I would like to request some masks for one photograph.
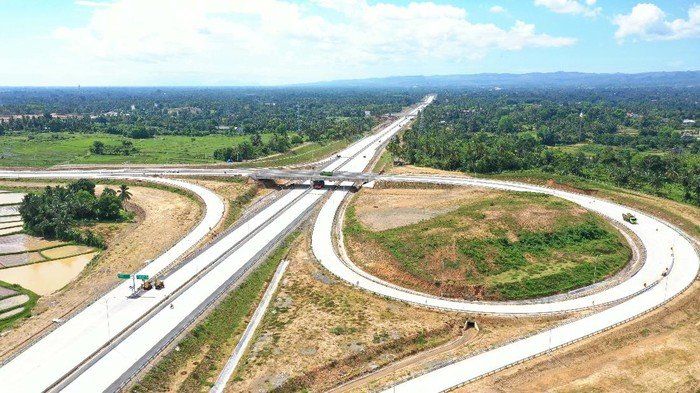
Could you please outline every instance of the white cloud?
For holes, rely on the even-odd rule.
[[[79,6],[94,7],[105,7],[109,5],[109,3],[97,2],[93,1],[81,0],[74,0],[74,4]]]
[[[587,0],[583,1],[575,0],[534,0],[534,4],[538,6],[542,6],[556,13],[580,15],[591,17],[596,16],[603,10],[599,7],[595,7],[596,0]]]
[[[574,38],[552,36],[536,32],[534,25],[519,21],[506,30],[491,23],[471,23],[464,8],[427,2],[413,2],[404,6],[382,3],[370,4],[365,0],[314,0],[304,5],[287,0],[150,0],[116,0],[103,7],[94,7],[90,22],[81,27],[61,27],[53,35],[73,50],[76,61],[96,69],[100,67],[124,74],[149,70],[162,74],[173,73],[205,74],[228,80],[232,78],[256,80],[272,83],[356,76],[361,73],[376,74],[378,70],[398,70],[390,73],[419,72],[423,66],[435,61],[454,64],[484,57],[491,51],[514,51],[532,47],[561,47],[575,44]],[[336,15],[324,18],[330,12]]]
[[[504,13],[508,11],[503,7],[499,5],[495,5],[491,7],[490,7],[489,11],[492,13],[496,13],[496,14],[500,13]]]
[[[665,12],[653,3],[640,3],[635,6],[629,14],[615,16],[613,23],[618,26],[615,37],[620,43],[629,37],[646,41],[667,40],[671,40],[695,37],[700,37],[700,5],[694,5],[689,8],[687,21],[683,19],[667,20]]]

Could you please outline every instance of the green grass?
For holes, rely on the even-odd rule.
[[[341,150],[349,145],[352,141],[345,139],[341,140],[326,142],[317,142],[307,143],[285,153],[283,153],[258,160],[233,164],[234,167],[276,167],[300,164],[314,162],[323,159],[332,154]]]
[[[194,359],[198,359],[199,363],[179,387],[179,391],[190,392],[198,392],[209,386],[211,380],[217,375],[222,362],[229,356],[230,345],[245,328],[246,317],[253,311],[279,264],[287,253],[298,233],[295,232],[286,238],[281,246],[276,249],[263,263],[248,276],[242,284],[229,293],[219,305],[212,310],[208,317],[195,327],[178,343],[179,351],[172,351],[166,355],[132,388],[132,392],[140,392],[163,391],[177,377],[176,372]]]
[[[545,184],[551,179],[558,183],[569,185],[584,190],[595,192],[599,195],[607,198],[657,215],[661,215],[677,223],[680,227],[696,237],[700,237],[700,226],[680,215],[671,211],[662,204],[647,199],[645,192],[649,195],[655,194],[646,190],[632,190],[619,187],[604,182],[579,178],[581,177],[554,174],[537,170],[505,172],[497,175],[479,175],[482,177],[518,181],[536,184]],[[670,195],[656,197],[663,199],[664,198],[679,204],[694,207],[683,200],[681,188],[669,188]]]
[[[382,171],[382,170],[387,171],[391,170],[393,167],[393,155],[386,149],[382,154],[380,158],[372,170],[372,172],[378,173]]]
[[[230,227],[242,214],[245,208],[255,197],[257,195],[258,189],[256,185],[251,185],[240,195],[230,202],[230,207],[226,216],[223,223],[222,228],[226,229]]]
[[[213,158],[213,151],[218,148],[232,146],[246,140],[248,136],[232,136],[214,135],[194,137],[184,136],[157,136],[151,139],[130,139],[119,136],[104,134],[45,133],[28,136],[5,135],[0,137],[0,166],[32,166],[43,167],[61,164],[177,164],[214,163],[218,161]],[[130,156],[92,155],[89,150],[94,141],[99,140],[109,146],[120,145],[122,140],[129,139],[140,152]],[[271,134],[263,134],[263,141],[269,140]]]
[[[549,149],[563,151],[569,153],[575,153],[580,152],[584,153],[587,157],[591,157],[601,153],[608,149],[619,150],[628,149],[627,147],[615,146],[610,146],[588,142],[569,145],[563,145],[550,147]],[[649,150],[640,153],[644,155],[665,155],[669,153],[664,150]]]
[[[410,225],[374,232],[362,226],[355,216],[354,206],[348,207],[345,233],[358,242],[373,242],[390,253],[406,272],[436,288],[446,285],[464,295],[466,288],[483,288],[485,297],[496,299],[520,299],[540,297],[563,292],[591,284],[619,271],[629,260],[631,252],[621,236],[612,226],[590,211],[573,216],[569,211],[574,204],[543,194],[510,193],[505,197],[473,201],[452,212]],[[536,206],[544,208],[557,218],[546,228],[531,230],[522,229],[515,218],[518,213]],[[463,278],[442,283],[443,276],[454,277],[455,270]],[[469,235],[469,230],[480,227],[479,236]],[[489,212],[499,212],[498,218],[491,217],[484,221]],[[438,262],[436,255],[443,255]]]
[[[0,320],[0,331],[2,331],[12,327],[19,319],[31,317],[31,309],[35,306],[38,300],[39,296],[33,292],[18,285],[14,284],[10,284],[0,280],[0,287],[3,287],[11,289],[19,293],[29,295],[29,300],[20,307],[24,307],[23,311],[11,317]],[[3,312],[12,310],[10,309],[6,310],[3,310]]]

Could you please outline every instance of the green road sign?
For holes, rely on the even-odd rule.
[[[131,278],[131,274],[122,273],[118,273],[117,276],[120,279],[127,279]]]
[[[149,278],[149,276],[147,275],[136,275],[136,279],[143,280],[148,280]]]

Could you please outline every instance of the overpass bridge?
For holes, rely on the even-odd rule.
[[[376,179],[378,175],[372,173],[352,172],[342,171],[324,172],[305,170],[264,169],[252,171],[247,176],[256,180],[283,180],[306,181],[320,181],[365,183]]]

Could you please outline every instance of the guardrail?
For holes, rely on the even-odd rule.
[[[166,303],[170,303],[197,282],[202,277],[207,274],[238,249],[241,245],[264,229],[277,217],[282,214],[302,197],[306,195],[310,190],[307,190],[278,212],[269,220],[254,229],[238,242],[230,247],[229,249],[210,263],[201,268],[199,271],[178,287],[169,295],[162,299],[148,310],[140,317],[128,325],[118,333],[109,341],[91,354],[52,385],[49,390],[59,387],[66,386],[83,372],[73,375],[82,369],[84,370],[90,367],[102,357],[105,350],[113,348],[124,340],[126,334],[141,326],[147,322],[158,312],[166,307]],[[243,265],[243,274],[248,270],[249,266]],[[254,257],[251,261],[257,260]]]
[[[408,293],[421,296],[435,300],[444,300],[443,298],[431,294],[427,294],[399,286],[395,284],[384,281],[366,272],[359,268],[345,257],[345,253],[341,251],[340,255],[336,254],[344,265],[351,270],[365,278],[378,284],[390,287]],[[540,312],[536,315],[560,315],[585,310],[606,308],[610,306],[618,304],[642,293],[654,287],[660,280],[660,278],[640,290],[621,298],[607,302],[588,306],[558,311],[546,312]],[[344,213],[349,203],[350,195],[347,195],[336,212],[334,219],[334,232],[337,238],[334,245],[344,251],[344,242],[343,238],[342,227],[344,220]],[[412,305],[419,305],[422,307],[443,311],[455,311],[454,308],[434,306],[434,305],[415,303],[384,295],[377,294],[352,283],[350,285],[364,291],[389,299]],[[551,301],[542,301],[550,297],[538,299],[502,302],[498,302],[498,304],[518,304],[522,305],[533,304],[544,304],[553,302]],[[489,313],[468,311],[477,315],[532,315],[532,313]],[[450,301],[473,304],[486,305],[497,304],[493,302],[475,301],[470,301],[458,299],[450,299]],[[570,300],[585,296],[585,294],[580,295],[570,290],[562,300]],[[646,254],[645,249],[642,253]]]
[[[251,258],[237,273],[232,276],[221,286],[196,310],[185,319],[172,331],[163,339],[157,343],[149,353],[143,357],[118,380],[107,389],[109,391],[116,391],[120,390],[124,387],[137,375],[160,353],[177,338],[195,321],[224,294],[241,278],[246,274],[265,257],[274,251],[274,250],[291,231],[291,230],[297,226],[313,211],[315,204],[309,207],[296,219],[281,231],[267,247],[262,249]]]
[[[22,353],[27,349],[45,337],[56,329],[62,324],[51,323],[37,333],[6,351],[2,355],[15,351],[12,355],[0,362],[0,367],[4,366]],[[122,284],[122,282],[116,282],[101,294],[97,294],[88,302],[83,303],[63,314],[58,317],[61,319],[68,320],[99,301],[105,294],[114,290]],[[126,177],[122,177],[112,174],[101,177],[95,177],[95,179],[127,179],[139,181],[146,181],[161,184],[165,183],[153,177],[144,178],[139,176],[127,175]],[[187,236],[189,232],[180,236],[164,253],[168,252]],[[193,196],[198,199],[205,208],[201,217],[206,216],[206,205],[199,195],[193,192]],[[191,249],[184,252],[177,260],[188,257],[188,253]],[[208,246],[216,240],[216,237],[203,245],[203,247]],[[48,179],[54,181],[61,178],[48,178]],[[190,191],[182,187],[179,187],[181,190]],[[177,185],[167,184],[170,186],[177,187]],[[21,350],[14,351],[19,348]]]
[[[650,308],[641,311],[628,318],[562,344],[547,349],[476,377],[470,379],[442,391],[443,392],[449,391],[460,387],[475,381],[495,374],[501,371],[563,348],[608,331],[630,322],[656,310],[662,307],[686,291],[696,281],[700,278],[700,268],[695,273],[694,279],[682,289],[676,293]],[[399,381],[383,387],[382,390],[394,386],[403,381],[423,375],[435,370],[458,362],[471,357],[524,340],[533,336],[565,326],[591,316],[587,315],[579,318],[574,319],[547,329],[541,330],[496,346],[492,346],[476,353],[450,361],[444,362],[437,367],[430,368],[421,373],[413,374],[403,378]],[[672,229],[691,243],[697,254],[700,254],[700,241],[691,237],[674,225],[664,220],[654,217],[658,221]],[[656,280],[653,284],[636,293],[629,296],[617,303],[622,303],[646,291],[659,284],[664,280],[668,280],[668,275]],[[669,268],[669,273],[673,268],[675,261],[673,261]]]

